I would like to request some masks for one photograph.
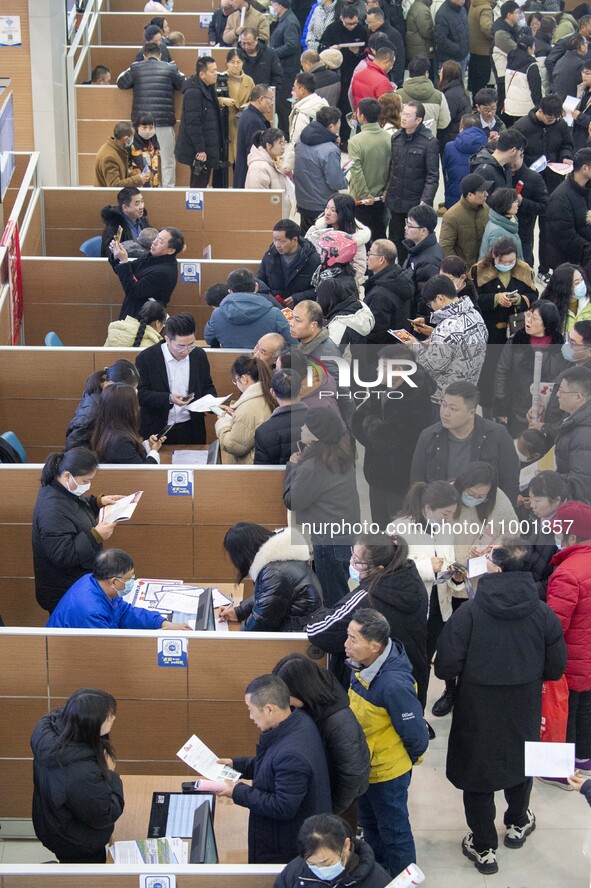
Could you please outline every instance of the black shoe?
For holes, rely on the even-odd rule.
[[[425,723],[427,727],[428,731],[428,736],[430,741],[435,739],[437,737],[436,736],[435,732],[430,724],[430,723],[425,720]]]
[[[443,717],[450,713],[453,707],[454,699],[454,692],[446,689],[444,693],[433,705],[431,711],[434,716],[439,717]]]

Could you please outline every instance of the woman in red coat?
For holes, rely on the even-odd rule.
[[[569,708],[566,741],[575,744],[575,764],[582,774],[591,776],[591,531],[591,506],[578,501],[571,501],[559,506],[554,519],[556,544],[560,551],[555,554],[550,563],[555,568],[549,579],[547,590],[547,602],[560,619],[564,633],[568,654],[566,673],[569,690]],[[564,778],[544,778],[544,781],[567,790],[573,789]]]

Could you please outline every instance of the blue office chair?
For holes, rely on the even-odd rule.
[[[80,245],[79,249],[86,257],[93,258],[100,258],[101,254],[101,248],[102,240],[101,236],[95,236],[88,239]]]
[[[7,462],[18,463],[27,463],[27,458],[26,453],[20,441],[15,433],[11,431],[0,434],[0,462],[9,463]]]
[[[44,343],[46,347],[62,347],[63,343],[57,333],[52,331],[47,333],[45,337]]]

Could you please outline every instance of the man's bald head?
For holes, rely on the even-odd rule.
[[[286,342],[283,336],[278,333],[269,333],[260,337],[253,350],[253,357],[260,359],[270,366],[274,366],[277,358],[280,352],[285,346]]]

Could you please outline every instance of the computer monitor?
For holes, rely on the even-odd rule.
[[[216,627],[214,610],[213,605],[212,588],[207,588],[200,594],[198,604],[195,627],[195,630],[210,631],[215,631]]]
[[[203,804],[195,810],[191,846],[189,860],[190,864],[217,864],[219,860],[211,813],[209,805]]]
[[[195,812],[202,806],[208,809],[213,820],[215,801],[215,794],[212,793],[153,792],[148,831],[148,838],[159,838],[165,836],[184,838],[192,838],[193,834]]]

